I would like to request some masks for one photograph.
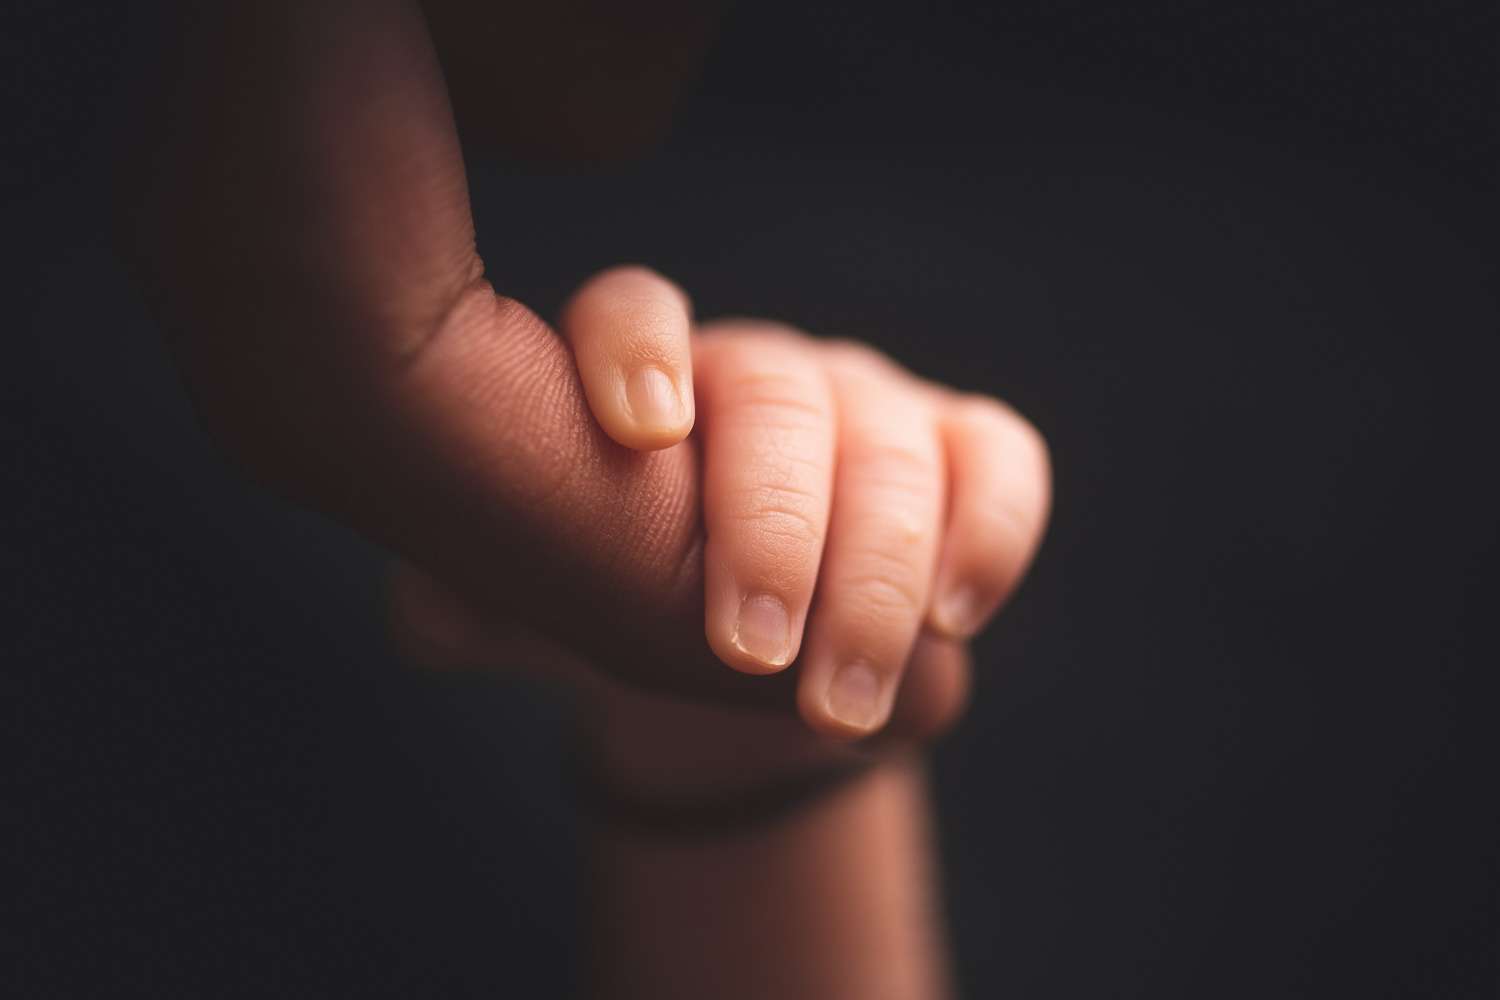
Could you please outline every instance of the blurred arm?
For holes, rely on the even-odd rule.
[[[900,753],[833,784],[776,818],[695,834],[676,834],[596,817],[590,828],[591,995],[608,999],[682,997],[930,1000],[950,995],[926,782],[920,758]],[[746,752],[732,718],[700,714],[688,728],[664,712],[707,712],[693,707],[634,714],[596,748],[630,787],[664,782],[675,788],[731,788],[741,781],[755,786],[794,761],[773,759],[772,751]],[[744,743],[767,748],[792,745],[766,739],[764,719],[747,722]],[[671,802],[676,796],[656,790],[652,795]],[[692,754],[667,751],[692,746]]]

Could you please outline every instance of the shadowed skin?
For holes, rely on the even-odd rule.
[[[524,305],[495,293],[476,254],[464,167],[442,73],[421,16],[405,3],[265,4],[186,9],[178,62],[163,67],[160,94],[144,103],[142,155],[127,175],[126,230],[139,276],[167,332],[202,420],[234,457],[269,488],[351,525],[430,573],[488,615],[536,628],[635,686],[794,712],[794,671],[759,679],[723,667],[704,639],[699,460],[694,440],[655,453],[633,453],[606,437],[589,412],[569,346]],[[577,121],[614,116],[619,95],[586,83],[569,85],[566,112],[521,114],[513,132],[503,112],[466,121],[465,132],[552,155]],[[943,693],[963,690],[956,654],[910,670],[891,724],[891,737],[926,735],[951,723],[962,705]],[[626,151],[657,130],[692,59],[674,57],[630,102],[636,127],[599,131],[586,156]],[[619,45],[703,46],[713,18],[682,19],[669,4],[660,14],[681,32],[628,34]],[[473,108],[485,82],[508,95],[525,66],[493,59],[488,79],[477,69],[455,69],[460,107]],[[438,5],[432,16],[442,38],[449,33],[463,7]],[[463,44],[484,48],[482,30],[459,46],[454,65],[477,66]],[[532,12],[545,36],[561,30],[549,15]]]

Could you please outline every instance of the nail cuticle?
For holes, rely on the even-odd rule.
[[[730,640],[733,645],[743,653],[768,666],[781,667],[790,662],[791,648],[790,617],[783,602],[772,594],[749,594],[742,599]]]
[[[880,721],[883,710],[883,683],[879,674],[868,664],[862,661],[853,661],[840,667],[831,678],[825,699],[825,706],[830,717],[841,724],[855,730],[866,731],[874,729]]]
[[[639,369],[630,375],[626,387],[626,401],[632,418],[642,426],[654,429],[674,429],[683,422],[684,403],[675,383],[667,373],[658,368],[649,366]]]

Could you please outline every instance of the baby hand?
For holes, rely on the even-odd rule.
[[[980,630],[1017,585],[1037,548],[1049,510],[1050,476],[1046,446],[1035,428],[997,399],[965,394],[920,379],[874,350],[856,343],[820,341],[778,324],[740,320],[717,321],[692,333],[687,299],[675,286],[643,268],[604,271],[578,291],[562,318],[591,410],[608,436],[631,449],[661,449],[683,441],[695,423],[702,450],[706,633],[711,648],[730,668],[751,674],[775,673],[796,662],[799,712],[812,728],[829,736],[854,739],[879,730],[888,719],[906,665],[923,629],[961,640]]]

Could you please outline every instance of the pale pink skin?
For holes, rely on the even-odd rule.
[[[586,396],[601,427],[618,443],[636,449],[667,449],[688,437],[697,404],[704,468],[706,638],[725,665],[750,673],[778,672],[803,653],[798,702],[805,721],[821,733],[844,738],[866,736],[884,725],[917,636],[924,627],[961,640],[979,631],[1019,581],[1037,546],[1048,513],[1050,473],[1044,439],[1027,421],[996,400],[961,394],[920,380],[868,347],[820,341],[777,325],[740,320],[720,321],[693,332],[687,297],[669,281],[639,267],[608,270],[585,283],[564,313],[562,329],[572,345]],[[643,370],[666,389],[643,418],[632,401]]]

